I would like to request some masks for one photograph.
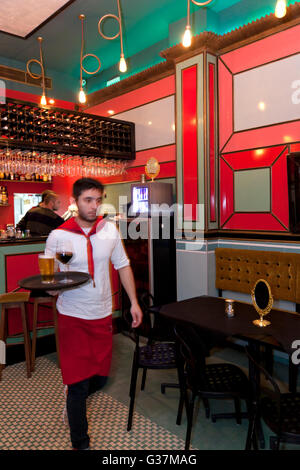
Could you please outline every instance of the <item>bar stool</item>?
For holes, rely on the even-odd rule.
[[[58,337],[57,315],[56,304],[56,297],[49,295],[40,295],[36,292],[32,291],[31,293],[31,297],[33,300],[33,317],[32,340],[31,363],[31,371],[33,372],[35,368],[36,349],[37,333],[37,328],[38,324],[43,322],[38,322],[38,309],[41,304],[47,304],[51,303],[53,314],[54,323],[55,331],[55,336],[57,356],[57,365],[59,369],[60,367],[59,342]]]
[[[24,343],[26,363],[27,373],[27,377],[30,378],[31,376],[31,352],[29,332],[28,330],[26,312],[25,306],[25,302],[28,302],[30,296],[30,292],[17,292],[13,293],[5,293],[0,295],[1,312],[0,329],[0,340],[5,343],[8,335],[8,317],[7,310],[15,308],[19,308],[21,312],[22,323],[23,327]],[[1,382],[2,371],[5,366],[4,364],[0,364],[0,380]]]

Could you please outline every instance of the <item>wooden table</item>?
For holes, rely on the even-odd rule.
[[[274,309],[273,308],[267,318],[272,323],[264,328],[259,328],[252,323],[254,319],[258,319],[258,314],[252,305],[244,302],[235,301],[234,306],[235,316],[228,318],[225,312],[225,299],[216,297],[204,296],[194,298],[157,307],[152,307],[150,310],[154,313],[159,314],[167,318],[175,324],[184,322],[196,326],[204,331],[215,333],[224,337],[236,337],[247,341],[251,350],[252,355],[259,361],[260,345],[270,346],[270,344],[284,351],[290,355],[294,352],[292,345],[295,340],[300,339],[300,315],[296,313]],[[257,388],[259,384],[251,362],[249,362],[249,376],[252,387],[253,401],[257,396]],[[264,447],[264,440],[262,432],[260,434],[260,441],[261,447]],[[247,447],[252,443],[247,440]],[[260,419],[257,427],[260,429]]]

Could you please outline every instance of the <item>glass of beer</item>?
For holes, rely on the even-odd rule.
[[[42,278],[42,283],[45,284],[53,283],[54,281],[54,258],[55,257],[50,254],[46,254],[42,253],[44,254],[39,254],[38,259],[39,267]]]

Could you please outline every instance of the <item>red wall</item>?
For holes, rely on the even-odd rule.
[[[0,181],[0,186],[6,186],[8,190],[8,199],[9,207],[0,207],[0,229],[6,228],[6,224],[14,224],[14,208],[13,193],[35,193],[39,194],[48,189],[52,189],[52,184],[40,183],[20,182]]]
[[[14,90],[6,89],[6,97],[18,100],[30,102],[35,103],[40,103],[41,95],[37,95]],[[52,98],[55,100],[54,107],[58,107],[60,108],[74,110],[75,104],[75,103],[67,101],[55,99],[55,97]]]
[[[273,62],[300,52],[299,43],[300,25],[293,27],[220,56],[219,65],[219,129],[220,173],[220,224],[221,229],[246,230],[289,231],[288,183],[287,178],[286,157],[289,152],[299,148],[297,144],[300,140],[300,120],[291,121],[238,131],[234,131],[234,75]],[[270,186],[271,207],[270,212],[255,212],[239,213],[234,211],[234,172],[240,170],[254,170],[258,168],[270,168],[271,181]],[[253,83],[253,88],[257,89],[257,95],[259,100],[259,84]]]
[[[115,114],[127,111],[136,107],[144,105],[148,103],[153,102],[168,96],[175,94],[175,76],[171,75],[152,84],[144,86],[132,91],[85,110],[93,114],[114,117],[109,115],[108,110],[113,109]],[[136,152],[136,159],[130,162],[129,166],[125,175],[102,178],[101,179],[105,185],[114,183],[139,181],[141,175],[145,173],[145,164],[150,157],[156,158],[160,163],[160,173],[158,178],[170,178],[176,176],[176,146],[174,144]]]

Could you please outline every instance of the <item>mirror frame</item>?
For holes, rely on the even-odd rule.
[[[256,310],[260,316],[264,316],[268,314],[271,310],[273,305],[273,297],[271,292],[271,288],[269,284],[266,280],[262,279],[258,279],[260,280],[257,280],[251,292],[252,301],[254,306]],[[255,295],[255,290],[259,282],[262,282],[267,286],[269,294],[269,299],[267,307],[264,309],[262,309],[257,305]]]

